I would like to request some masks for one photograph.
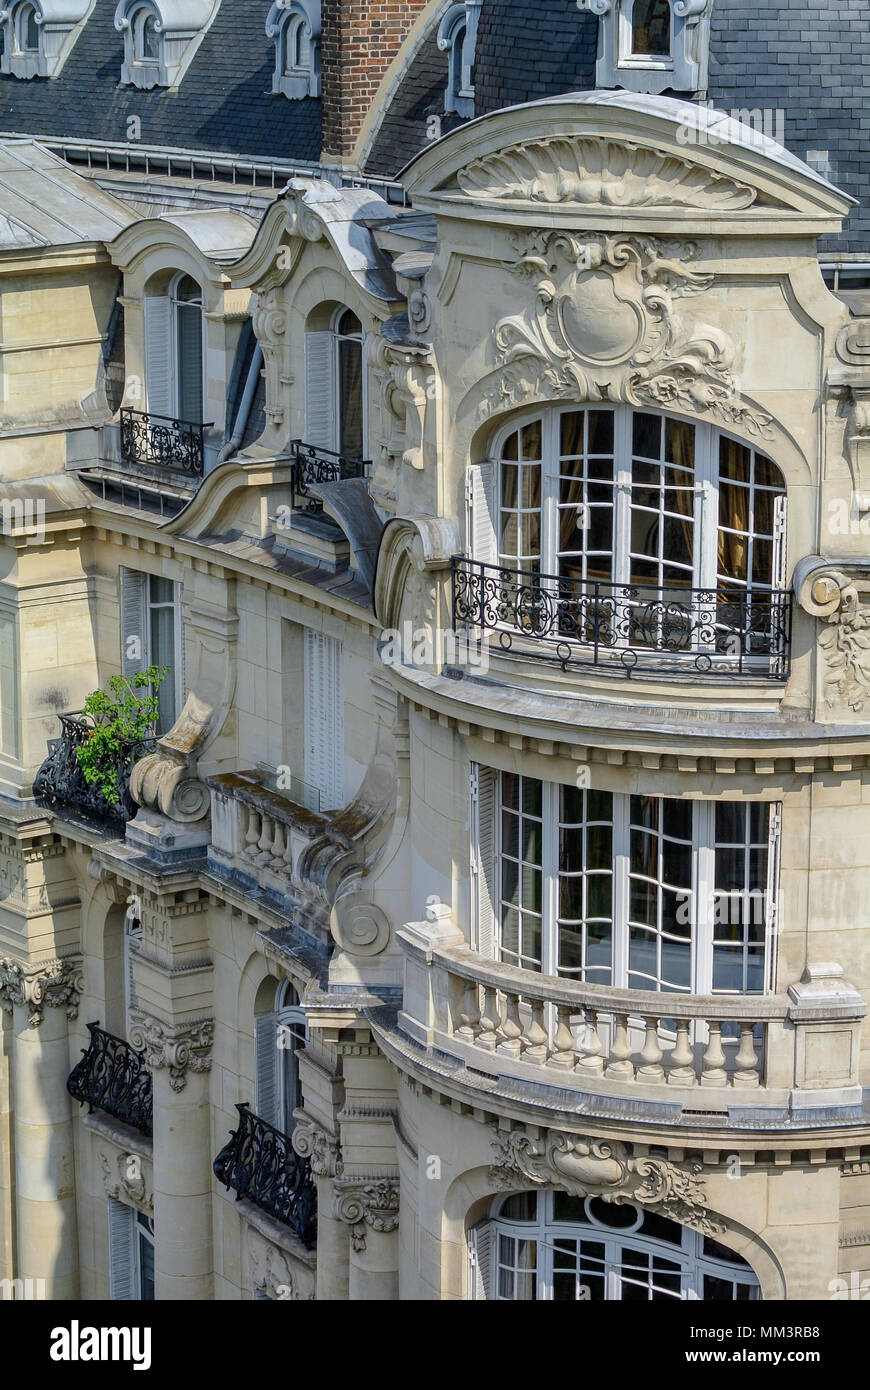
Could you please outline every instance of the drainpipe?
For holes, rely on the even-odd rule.
[[[222,464],[237,451],[247,425],[251,407],[256,390],[258,378],[263,364],[263,353],[261,345],[256,343],[248,373],[232,436],[222,448],[217,458],[215,467]]]

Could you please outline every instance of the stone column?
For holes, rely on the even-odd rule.
[[[343,1170],[338,1140],[302,1110],[294,1113],[295,1125],[291,1140],[295,1153],[310,1160],[312,1174],[316,1185],[318,1202],[316,1292],[316,1301],[347,1301],[349,1296],[349,1233],[347,1225],[336,1212],[332,1179]]]
[[[4,1010],[0,1010],[0,1279],[10,1279],[14,1277],[14,1258],[13,1241],[15,1188],[14,1183],[13,1150],[12,1078],[14,1033],[11,1016]]]
[[[154,1095],[154,1162],[155,1280],[157,1300],[201,1301],[213,1298],[212,1214],[212,1166],[209,1079],[214,1024],[210,1019],[170,1026],[137,1010],[132,1017],[129,1039],[132,1046],[146,1051],[146,1062],[153,1073]]]
[[[79,964],[68,959],[33,968],[8,960],[0,961],[0,996],[13,1012],[13,1061],[15,1210],[17,1220],[15,1278],[45,1282],[35,1286],[46,1300],[70,1299],[78,1296],[78,1262],[73,1133],[70,1098],[65,1087],[70,1068],[68,1018],[75,1018],[82,982]]]
[[[350,1226],[350,1247],[348,1296],[351,1301],[394,1301],[398,1299],[398,1254],[399,1186],[395,1178],[339,1178],[334,1182],[336,1214]]]

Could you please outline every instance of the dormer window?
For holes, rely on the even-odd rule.
[[[440,24],[437,37],[438,47],[448,55],[448,74],[444,105],[445,113],[454,113],[467,119],[474,116],[474,68],[477,30],[481,4],[481,0],[466,0],[466,2],[453,5],[445,14]]]
[[[124,35],[125,48],[121,74],[122,84],[148,89],[155,87],[175,88],[179,85],[192,58],[218,10],[220,0],[185,0],[185,5],[175,4],[168,0],[118,0],[115,15],[115,28]]]
[[[320,47],[321,25],[320,0],[278,0],[270,10],[265,31],[275,44],[275,67],[273,75],[272,90],[291,99],[320,96]]]
[[[35,6],[29,3],[24,3],[18,6],[16,13],[15,34],[17,51],[22,54],[38,54],[40,46],[40,39]]]
[[[2,71],[20,78],[30,78],[48,74],[47,67],[42,58],[41,21],[36,5],[27,0],[21,2],[5,10],[6,17],[3,26],[3,40]]]
[[[13,0],[0,8],[0,72],[23,79],[58,76],[77,39],[94,0]]]
[[[667,90],[696,94],[705,91],[708,74],[710,17],[714,0],[577,0],[578,7],[599,16],[599,35],[596,83],[598,87],[618,87],[635,92],[657,94]]]

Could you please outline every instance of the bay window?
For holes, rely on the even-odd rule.
[[[640,650],[688,656],[701,671],[715,666],[780,674],[787,640],[787,597],[785,593],[785,486],[778,466],[754,448],[703,425],[625,407],[554,408],[501,430],[494,440],[493,458],[470,468],[468,532],[473,561],[471,582],[485,592],[489,624],[557,642],[568,653],[572,644],[594,649],[596,663],[606,652],[630,670]]]
[[[474,842],[476,948],[483,954],[520,968],[605,986],[687,994],[763,993],[772,987],[780,818],[778,805],[756,802],[702,801],[590,790],[475,766],[472,770],[472,819]]]
[[[469,1231],[469,1298],[502,1301],[660,1301],[664,1300],[757,1301],[761,1290],[753,1270],[741,1257],[717,1241],[654,1212],[628,1204],[609,1203],[595,1197],[578,1197],[563,1192],[527,1191],[494,1200],[491,1217]]]

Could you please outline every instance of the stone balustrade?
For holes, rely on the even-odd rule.
[[[405,989],[399,1029],[423,1048],[459,1059],[476,1074],[538,1081],[548,1085],[626,1096],[648,1091],[696,1107],[689,1093],[704,1087],[704,1107],[714,1111],[732,1104],[789,1106],[799,1110],[860,1104],[858,1068],[860,1023],[867,1009],[861,996],[842,980],[839,965],[823,965],[811,970],[785,994],[700,996],[621,989],[542,975],[483,957],[469,949],[462,934],[448,921],[408,924],[398,935],[405,952]]]
[[[328,818],[262,785],[256,772],[222,774],[210,779],[212,837],[208,852],[209,867],[223,878],[238,881],[242,887],[255,886],[281,904],[293,899],[298,883],[297,869],[302,852],[330,824]]]

